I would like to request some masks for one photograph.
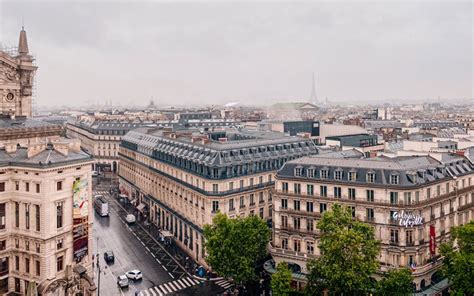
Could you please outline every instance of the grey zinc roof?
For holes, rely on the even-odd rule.
[[[0,128],[5,129],[26,128],[30,128],[47,127],[56,126],[58,125],[54,124],[44,121],[27,118],[21,117],[17,117],[16,119],[4,118],[0,118]]]
[[[13,153],[7,153],[4,149],[0,149],[0,166],[19,164],[20,165],[52,165],[61,163],[83,161],[90,159],[91,157],[90,155],[82,151],[75,152],[70,150],[67,155],[65,155],[53,149],[47,149],[29,158],[27,154],[27,148],[19,148]]]
[[[355,171],[357,174],[355,183],[363,183],[367,184],[366,176],[369,171],[376,175],[374,185],[385,185],[405,187],[436,181],[445,178],[449,178],[474,172],[474,165],[465,158],[455,155],[445,154],[440,162],[429,156],[406,156],[391,158],[373,158],[363,159],[332,157],[326,154],[306,157],[287,162],[278,172],[278,176],[283,178],[287,177],[292,178],[305,178],[308,169],[314,169],[314,178],[321,178],[321,170],[328,170],[328,176],[327,180],[339,182],[348,182],[348,173]],[[399,184],[389,184],[390,177],[393,173],[399,176]],[[296,177],[294,172],[296,167],[303,167],[302,177]],[[336,180],[334,172],[341,169],[343,172],[341,180]]]

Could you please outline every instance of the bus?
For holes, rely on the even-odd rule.
[[[95,195],[94,207],[96,211],[101,217],[108,216],[109,214],[109,205],[108,203],[103,196],[99,195],[97,195],[96,197]]]

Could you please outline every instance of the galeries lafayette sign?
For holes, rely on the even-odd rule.
[[[421,225],[423,224],[423,217],[419,215],[416,215],[410,212],[407,212],[403,211],[399,212],[395,211],[392,215],[392,219],[398,222],[400,226],[411,227]]]

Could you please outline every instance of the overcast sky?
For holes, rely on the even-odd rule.
[[[390,102],[409,99],[446,98],[473,98],[473,5],[471,1],[419,2],[342,2],[258,3],[240,2],[226,3],[204,2],[199,3],[127,2],[32,2],[0,0],[0,41],[5,45],[16,45],[23,18],[28,37],[30,51],[35,54],[39,68],[37,74],[37,105],[84,104],[108,100],[123,104],[147,104],[152,96],[159,105],[240,102],[247,104],[280,101],[304,101],[310,98],[312,72],[315,72],[318,97],[333,100],[359,101],[374,100]]]

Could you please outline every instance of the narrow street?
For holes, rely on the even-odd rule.
[[[100,290],[100,295],[151,295],[155,296],[162,295],[217,295],[233,285],[224,279],[214,282],[204,282],[192,276],[185,271],[185,265],[192,269],[186,262],[184,255],[177,250],[165,247],[158,242],[158,230],[154,228],[145,228],[140,222],[129,225],[124,221],[128,211],[114,198],[109,193],[106,186],[95,186],[94,195],[103,195],[109,203],[110,217],[101,217],[95,213],[94,230],[94,243],[98,244],[101,271]],[[143,273],[143,279],[136,282],[131,281],[129,288],[120,289],[117,284],[117,276],[135,268]],[[115,256],[115,262],[107,265],[102,254],[109,250],[113,251]],[[97,244],[93,249],[97,249]]]

